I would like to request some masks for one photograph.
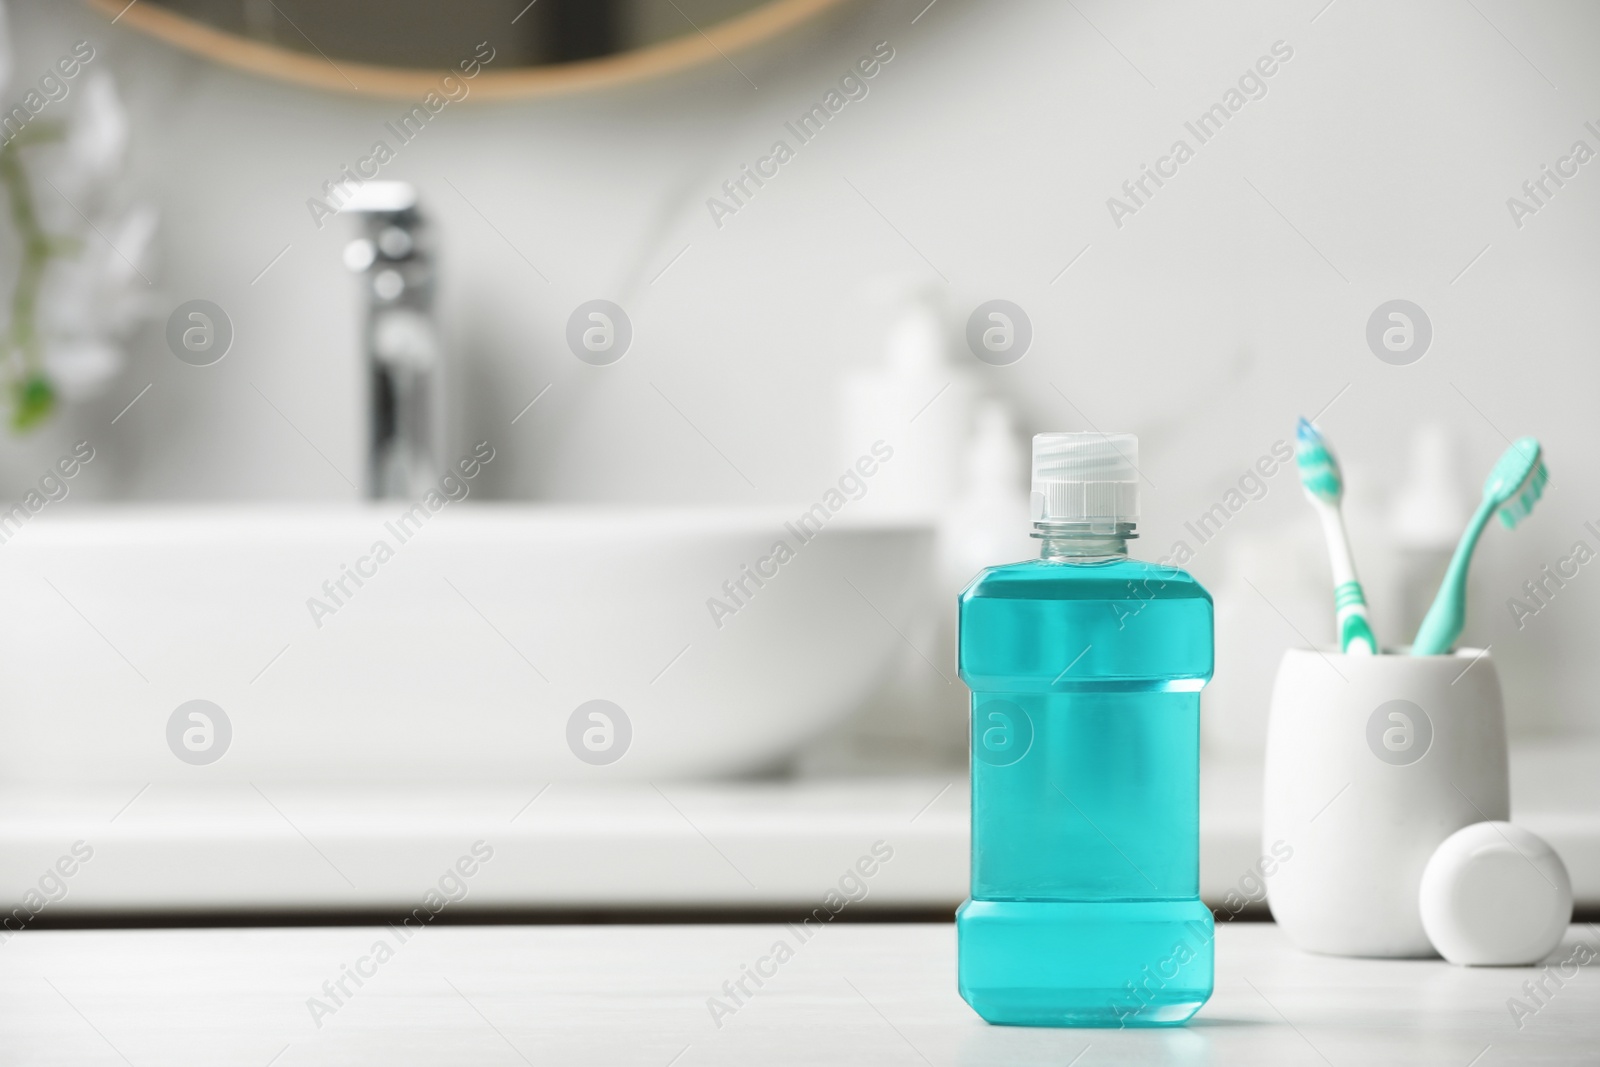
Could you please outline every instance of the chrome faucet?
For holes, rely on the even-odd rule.
[[[361,277],[367,300],[367,315],[363,333],[368,394],[367,456],[364,493],[370,499],[417,498],[436,485],[443,468],[443,424],[442,355],[433,310],[435,264],[430,229],[418,209],[417,189],[405,182],[370,181],[353,190],[339,209],[358,218],[361,232],[344,248],[345,266]]]

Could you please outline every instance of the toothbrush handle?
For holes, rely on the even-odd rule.
[[[1462,535],[1440,587],[1413,641],[1411,655],[1439,655],[1447,653],[1454,644],[1464,626],[1465,610],[1465,581],[1476,544],[1494,510],[1494,500],[1487,498],[1482,501]]]
[[[1335,591],[1337,625],[1341,651],[1347,655],[1378,654],[1378,644],[1369,622],[1363,591],[1358,581],[1352,581],[1337,587]]]
[[[1334,505],[1325,504],[1319,508],[1329,549],[1331,567],[1335,584],[1335,624],[1340,651],[1346,654],[1377,654],[1379,650],[1377,640],[1370,626],[1363,589],[1356,574],[1341,509]]]

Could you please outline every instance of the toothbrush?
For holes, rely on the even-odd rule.
[[[1303,416],[1298,422],[1296,434],[1296,460],[1303,488],[1318,514],[1328,544],[1335,588],[1336,627],[1342,652],[1349,655],[1373,655],[1380,650],[1369,623],[1363,590],[1356,575],[1341,513],[1342,481],[1339,465],[1320,433]]]
[[[1440,588],[1413,641],[1411,655],[1440,655],[1448,652],[1463,629],[1465,611],[1465,582],[1473,551],[1490,516],[1497,510],[1502,524],[1510,529],[1531,511],[1549,479],[1540,443],[1531,436],[1516,440],[1499,459],[1486,480],[1482,500],[1458,544]]]

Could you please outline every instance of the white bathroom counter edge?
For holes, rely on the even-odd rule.
[[[56,913],[267,909],[346,910],[409,908],[480,840],[491,851],[452,906],[462,909],[741,907],[814,906],[852,869],[871,867],[857,909],[953,907],[967,893],[968,789],[965,780],[912,777],[785,782],[530,786],[463,790],[357,789],[338,791],[268,783],[220,788],[156,786],[67,792],[36,789],[0,790],[0,902],[19,902],[45,878]],[[1580,907],[1600,906],[1600,776],[1594,775],[1600,742],[1516,747],[1512,755],[1513,818],[1550,841],[1568,866]],[[1207,763],[1202,792],[1202,896],[1214,904],[1251,895],[1260,834],[1260,767],[1252,763]],[[73,869],[60,888],[46,874],[57,867]],[[78,841],[94,855],[84,863],[70,858]]]

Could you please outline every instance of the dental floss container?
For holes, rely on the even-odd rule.
[[[1572,917],[1573,899],[1570,879],[1563,861],[1546,842],[1528,830],[1507,822],[1494,821],[1472,824],[1456,832],[1438,846],[1424,870],[1418,895],[1422,924],[1435,949],[1449,962],[1465,966],[1509,966],[1537,964],[1558,947]]]

